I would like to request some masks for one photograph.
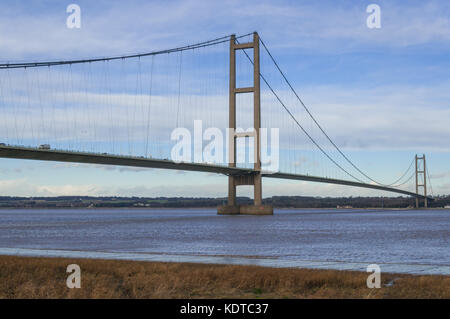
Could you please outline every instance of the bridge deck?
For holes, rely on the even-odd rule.
[[[379,185],[356,182],[345,180],[333,179],[306,175],[292,174],[284,173],[264,174],[263,172],[263,177],[268,177],[282,179],[287,179],[309,181],[314,182],[334,184],[365,188],[375,189],[385,191],[403,194],[415,197],[419,197],[421,199],[425,198],[425,196],[411,192],[403,190]],[[431,197],[427,197],[428,200],[435,200]]]
[[[179,163],[174,161],[140,157],[122,156],[107,154],[80,152],[57,150],[49,150],[27,147],[10,146],[0,145],[0,158],[9,158],[35,160],[66,162],[96,164],[153,168],[203,172],[208,172],[229,175],[248,175],[254,173],[253,169],[237,168],[201,163],[187,163],[183,162]],[[296,174],[280,173],[267,173],[263,172],[261,176],[272,178],[298,180],[342,185],[374,189],[391,192],[398,193],[415,197],[424,198],[424,196],[415,194],[415,193],[394,188],[345,180],[333,179],[322,177]],[[427,200],[433,200],[430,196]]]

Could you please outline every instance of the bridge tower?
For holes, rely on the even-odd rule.
[[[229,103],[229,158],[228,165],[231,167],[236,167],[236,139],[239,138],[253,137],[255,147],[254,172],[249,175],[234,175],[228,177],[228,204],[218,208],[218,214],[239,214],[262,215],[273,215],[273,207],[268,205],[262,205],[262,188],[260,140],[261,113],[260,100],[260,62],[259,37],[256,31],[253,36],[253,42],[243,43],[236,43],[236,38],[233,34],[230,39]],[[253,93],[253,99],[254,103],[253,112],[253,132],[236,133],[236,95],[242,93]],[[253,49],[253,87],[248,87],[236,88],[236,50]],[[254,191],[254,204],[238,206],[236,202],[236,187],[240,185],[253,185]]]
[[[415,170],[416,190],[416,194],[419,195],[419,188],[421,187],[423,188],[424,202],[424,207],[426,208],[428,207],[427,192],[427,188],[426,177],[427,179],[426,170],[426,163],[425,154],[422,154],[422,156],[415,155]],[[416,208],[419,208],[419,199],[420,198],[416,197]]]

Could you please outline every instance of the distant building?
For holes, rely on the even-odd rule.
[[[335,208],[340,209],[349,209],[354,208],[350,205],[337,205],[337,207]]]

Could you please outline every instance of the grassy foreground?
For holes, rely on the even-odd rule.
[[[33,258],[9,256],[0,256],[0,298],[450,298],[450,276],[420,276],[389,274],[381,274],[382,289],[367,289],[366,284],[368,273],[330,270],[284,269],[249,266],[219,265],[103,260],[51,258]],[[69,289],[66,285],[67,274],[66,267],[70,264],[78,264],[81,269],[81,289]],[[393,280],[394,285],[384,286]]]

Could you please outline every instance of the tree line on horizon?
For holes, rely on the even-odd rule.
[[[86,196],[31,197],[0,196],[0,208],[131,208],[135,207],[140,208],[173,208],[216,207],[220,205],[226,204],[227,198],[193,197],[127,197],[105,196],[100,197]],[[277,208],[334,208],[338,207],[351,208],[402,208],[413,207],[415,204],[415,198],[401,196],[395,197],[325,197],[303,196],[274,196],[263,199],[263,204],[272,205]],[[442,207],[450,205],[450,195],[445,196],[437,196],[433,202],[429,203],[429,207]],[[248,197],[238,197],[236,202],[240,205],[251,205],[254,201]]]

